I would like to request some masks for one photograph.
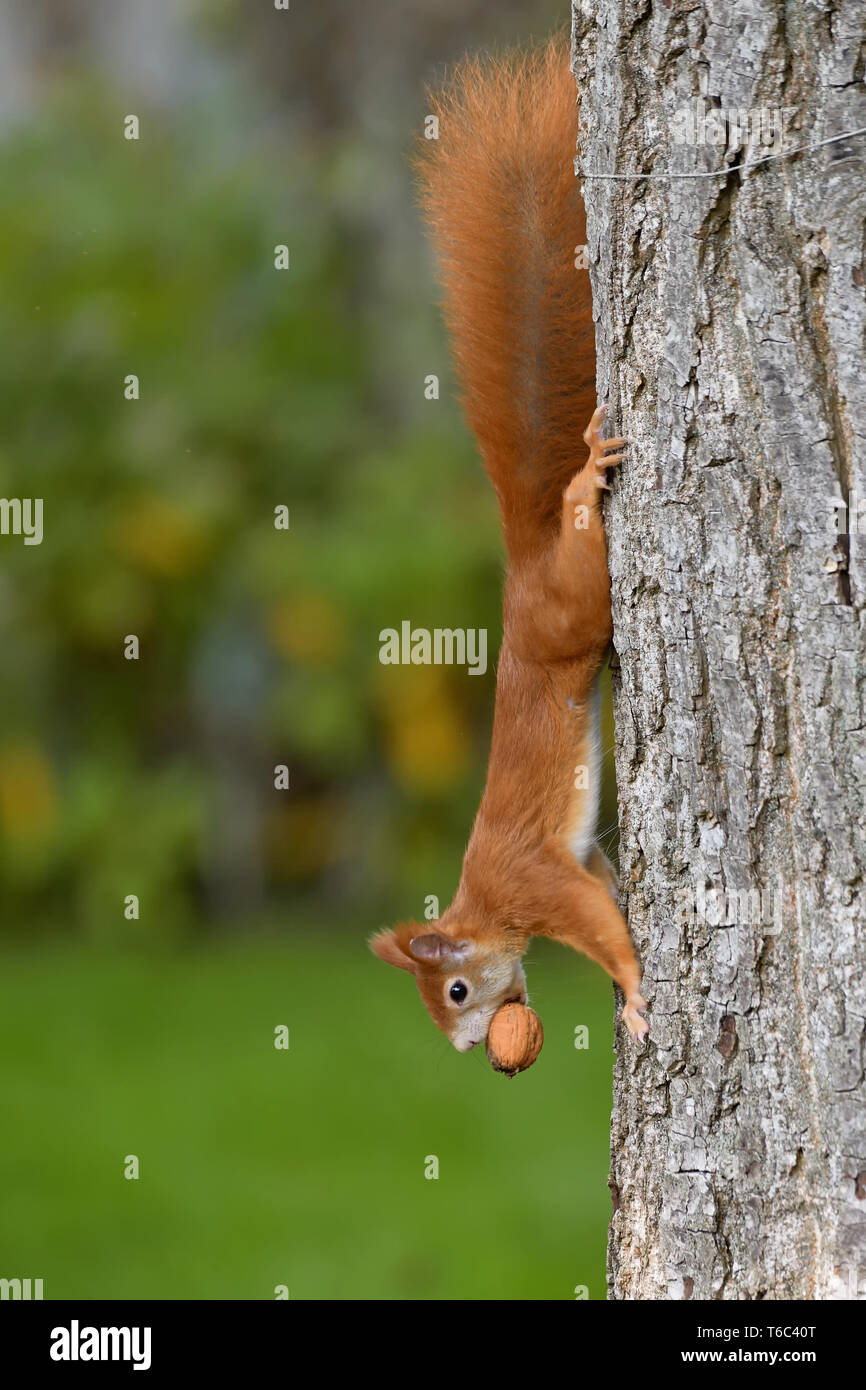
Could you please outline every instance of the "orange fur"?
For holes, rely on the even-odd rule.
[[[473,58],[459,65],[446,89],[432,96],[432,112],[439,117],[439,140],[422,140],[417,161],[422,204],[438,256],[448,324],[467,417],[501,504],[507,546],[512,556],[536,542],[558,515],[563,491],[575,471],[575,446],[595,406],[594,330],[588,273],[574,270],[575,246],[585,244],[585,215],[573,167],[577,132],[576,90],[564,44],[556,40],[533,52],[512,54],[492,63]]]
[[[432,1019],[462,1051],[483,1040],[494,1011],[509,999],[527,999],[521,957],[532,935],[546,935],[583,952],[601,964],[626,993],[625,1022],[639,1037],[645,1030],[636,961],[626,925],[611,896],[612,874],[589,824],[595,792],[575,788],[575,768],[591,761],[593,686],[611,636],[610,597],[600,493],[623,439],[603,440],[595,400],[594,336],[588,275],[574,267],[574,248],[585,240],[584,214],[573,170],[576,130],[575,91],[564,46],[557,40],[536,52],[486,63],[473,59],[462,64],[433,106],[440,119],[439,140],[429,142],[420,163],[422,200],[440,258],[448,321],[467,415],[499,499],[509,563],[488,777],[453,903],[434,925],[407,924],[374,937],[370,946],[380,958],[413,974]],[[576,470],[577,442],[590,415],[588,462]],[[586,831],[582,859],[573,854],[575,828]],[[468,991],[464,1002],[450,998],[455,985]]]

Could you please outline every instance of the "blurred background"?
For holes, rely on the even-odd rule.
[[[284,12],[267,0],[9,0],[0,13],[0,262],[3,266],[0,497],[44,498],[43,544],[0,536],[0,1033],[4,1119],[0,1174],[0,1277],[43,1278],[46,1298],[269,1298],[284,1284],[293,1298],[476,1299],[603,1298],[612,997],[603,973],[562,949],[532,947],[528,980],[547,1035],[538,1065],[511,1084],[478,1053],[460,1057],[430,1023],[407,976],[387,969],[365,949],[371,930],[449,902],[484,779],[500,632],[501,549],[495,505],[457,406],[429,252],[415,207],[407,155],[426,114],[424,88],[464,52],[532,40],[568,21],[567,5],[531,0],[296,1]],[[490,668],[381,666],[378,633],[407,619],[415,626],[488,629]],[[612,784],[601,813],[606,831],[616,822]],[[425,400],[424,378],[439,375],[441,399]],[[140,660],[123,659],[127,635],[140,638]],[[274,269],[276,245],[289,246],[290,270]],[[290,530],[274,529],[275,507],[290,508]],[[127,115],[139,117],[140,139],[123,138]],[[275,789],[275,766],[289,767],[290,789]],[[139,1158],[139,1180],[124,1178],[127,1155]],[[273,1046],[278,1026],[289,1028],[288,1051]]]

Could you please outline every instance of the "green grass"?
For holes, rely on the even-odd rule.
[[[293,1299],[572,1299],[576,1285],[587,1285],[591,1298],[604,1298],[604,1246],[610,1207],[607,1186],[612,996],[602,973],[561,948],[534,945],[528,970],[532,998],[545,1023],[545,1046],[534,1068],[512,1081],[492,1072],[481,1049],[461,1057],[428,1021],[409,977],[384,968],[357,944],[323,934],[321,940],[238,942],[185,954],[107,953],[84,947],[5,955],[0,963],[0,1030],[4,1119],[0,1176],[1,1276],[43,1278],[46,1298],[269,1299],[283,1283]],[[579,1052],[572,1043],[576,1024],[589,1025],[590,1048]],[[124,1159],[134,1153],[140,1161],[140,1180],[124,1179]],[[290,1050],[274,1049],[274,1028],[290,1028]],[[428,1154],[439,1157],[439,1180],[423,1177]]]

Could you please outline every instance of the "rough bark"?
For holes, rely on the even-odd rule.
[[[659,1],[575,0],[574,29],[581,126],[578,164],[585,197],[597,329],[599,396],[611,402],[610,423],[633,441],[607,507],[618,675],[615,696],[623,899],[644,971],[652,1038],[642,1053],[618,1032],[612,1129],[610,1297],[648,1299],[866,1298],[866,1114],[863,1022],[866,1017],[864,668],[866,664],[866,534],[837,535],[831,498],[866,498],[862,446],[866,428],[864,258],[866,136],[719,178],[618,182],[587,178],[587,172],[713,170],[766,152],[674,143],[670,119],[701,92],[708,107],[784,110],[784,148],[866,126],[863,74],[864,10],[861,0],[787,5],[778,0]],[[725,903],[719,924],[711,890],[769,895]]]

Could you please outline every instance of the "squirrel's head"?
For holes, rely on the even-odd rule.
[[[465,1052],[485,1040],[493,1015],[504,1003],[512,1001],[526,1002],[526,980],[517,949],[512,953],[474,939],[455,924],[446,932],[412,922],[378,933],[370,941],[371,950],[383,961],[413,974],[423,1001],[434,1022],[460,1052]]]

